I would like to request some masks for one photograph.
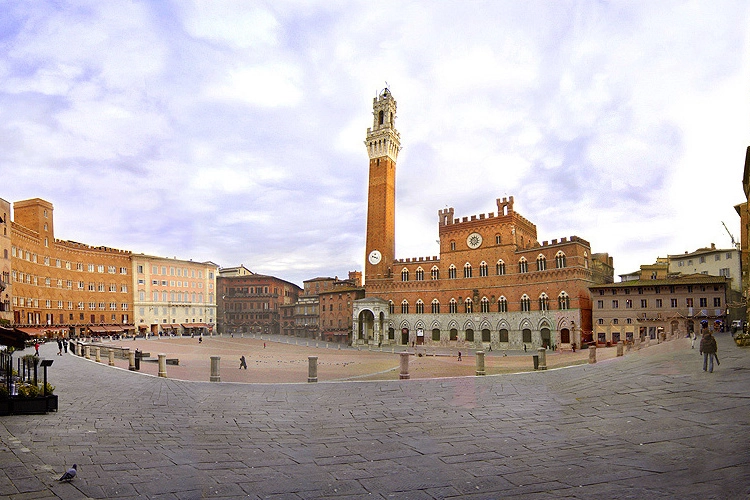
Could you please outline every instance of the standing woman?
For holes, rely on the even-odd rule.
[[[700,353],[703,354],[703,371],[706,371],[708,366],[708,372],[712,374],[713,368],[713,362],[717,352],[717,344],[715,339],[708,329],[708,322],[704,319],[701,323],[702,327],[701,331],[702,337],[700,344]]]

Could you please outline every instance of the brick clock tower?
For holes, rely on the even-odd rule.
[[[392,264],[395,258],[395,180],[397,156],[400,149],[400,133],[395,129],[396,101],[387,87],[373,101],[373,126],[368,129],[365,143],[369,157],[369,170],[365,281],[390,278]]]

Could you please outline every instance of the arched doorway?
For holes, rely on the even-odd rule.
[[[551,346],[551,334],[550,329],[545,327],[540,330],[541,336],[542,346],[546,348]]]
[[[356,343],[361,340],[365,340],[374,336],[374,326],[375,320],[374,315],[371,311],[366,309],[360,312],[359,319],[359,331],[356,333],[357,337],[353,339],[352,344]]]
[[[401,344],[404,345],[408,345],[409,341],[409,329],[405,327],[401,329]]]
[[[569,329],[565,328],[564,328],[560,330],[561,342],[561,343],[566,344],[570,343],[570,333]]]

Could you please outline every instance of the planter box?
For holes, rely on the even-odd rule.
[[[46,397],[43,396],[34,398],[23,398],[13,397],[0,399],[0,416],[9,415],[38,414],[45,414],[50,411],[57,411],[57,395],[51,395]]]
[[[43,414],[47,413],[47,404],[48,406],[47,398],[42,396],[43,397],[29,398],[14,398],[10,399],[11,405],[11,413],[16,415],[25,414]]]
[[[11,414],[11,400],[8,398],[2,398],[4,399],[0,399],[0,416],[9,415]]]

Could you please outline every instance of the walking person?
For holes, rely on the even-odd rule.
[[[63,348],[65,353],[69,352],[68,351],[68,342],[67,338],[63,338]]]
[[[462,355],[461,351],[458,351],[458,354],[457,361],[462,361]]]
[[[701,322],[702,326],[702,337],[699,348],[700,352],[703,356],[703,371],[713,372],[713,364],[717,351],[717,342],[708,328],[708,322],[704,320]],[[718,363],[718,357],[717,359],[717,365]]]
[[[696,338],[697,337],[694,331],[693,330],[690,334],[691,340],[691,349],[694,349],[694,346]]]
[[[243,354],[240,359],[240,364],[239,369],[243,369],[247,370],[247,366],[245,357]]]
[[[61,356],[62,356],[63,344],[62,340],[58,337],[57,340],[58,350],[59,348],[58,355]]]

